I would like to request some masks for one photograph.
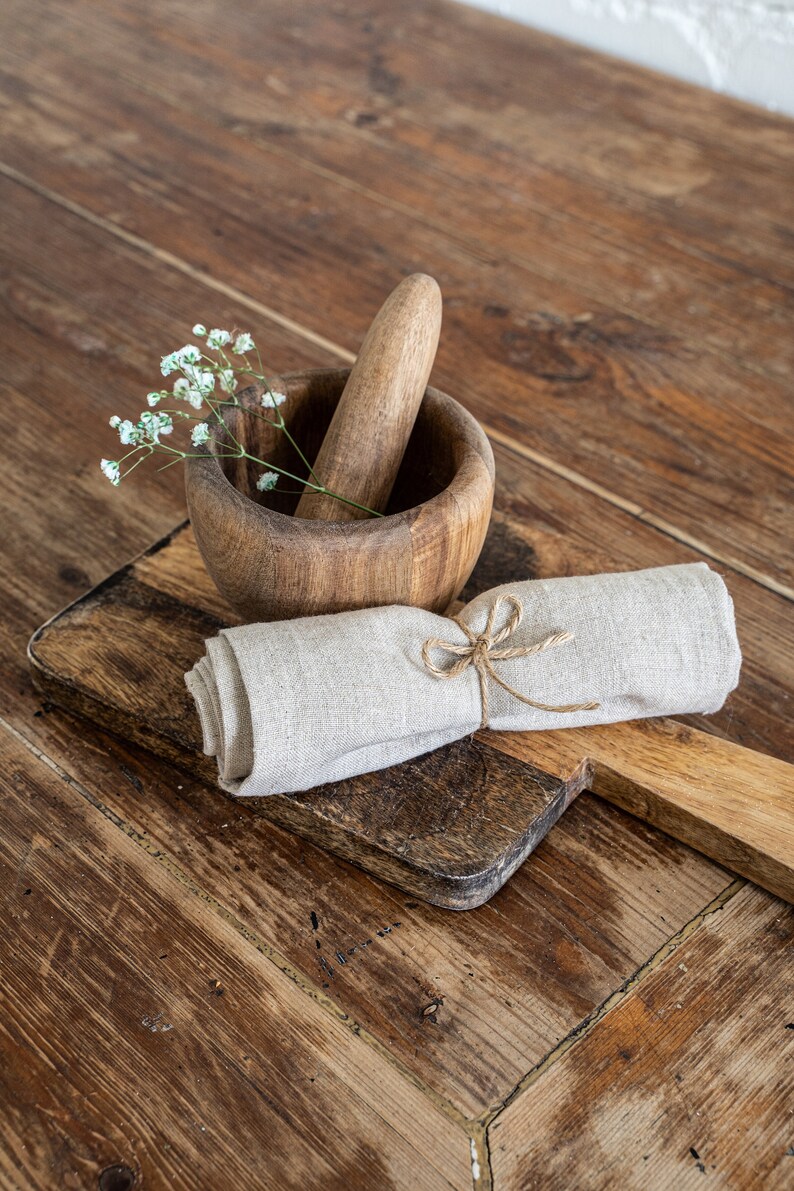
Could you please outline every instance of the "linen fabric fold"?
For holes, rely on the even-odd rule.
[[[536,730],[601,724],[644,717],[717,711],[738,682],[741,660],[731,598],[721,577],[702,562],[632,572],[508,583],[477,596],[458,613],[468,633],[455,620],[413,607],[391,606],[225,629],[206,643],[207,653],[185,677],[201,721],[204,752],[217,758],[220,786],[238,796],[260,796],[299,791],[379,769],[418,756],[478,730],[483,719],[482,666],[475,665],[473,640],[499,682],[486,676],[488,726],[497,730]],[[489,651],[485,636],[491,609],[504,596],[491,620],[494,634],[504,627],[510,607],[521,609],[512,633]],[[471,662],[446,679],[438,674],[466,658],[466,648],[448,656],[440,642],[472,649]],[[544,705],[591,705],[569,712],[522,703],[515,691]],[[528,656],[498,657],[551,639],[553,644]]]

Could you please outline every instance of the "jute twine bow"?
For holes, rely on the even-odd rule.
[[[555,632],[540,642],[532,645],[500,649],[494,648],[512,635],[520,624],[523,614],[523,605],[516,595],[503,593],[498,596],[489,611],[484,631],[477,635],[459,616],[451,617],[467,637],[468,643],[463,645],[434,638],[427,639],[422,646],[422,659],[427,669],[436,677],[450,679],[458,677],[471,665],[475,667],[479,681],[482,704],[481,728],[488,728],[488,679],[492,680],[515,698],[532,707],[549,712],[562,713],[596,709],[601,705],[594,701],[562,705],[551,705],[536,701],[521,693],[503,681],[496,673],[493,665],[495,661],[531,656],[573,640],[573,634],[567,631]],[[429,657],[432,649],[439,649],[458,658],[447,670],[437,667]],[[494,626],[499,609],[503,604],[512,606],[512,610],[502,628],[494,633]]]

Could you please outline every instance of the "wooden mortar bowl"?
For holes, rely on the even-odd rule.
[[[194,534],[208,572],[225,598],[247,622],[268,621],[382,605],[406,603],[442,613],[458,595],[477,561],[487,530],[493,501],[494,465],[491,447],[477,420],[452,398],[431,387],[427,388],[385,516],[340,523],[292,517],[300,495],[297,483],[281,481],[295,492],[258,493],[255,484],[263,468],[244,459],[220,459],[212,437],[200,455],[186,460],[186,496]],[[288,427],[308,459],[314,460],[349,374],[349,369],[318,369],[281,375],[277,385],[289,398],[282,408]],[[298,474],[305,474],[286,436],[240,409],[231,408],[224,415],[231,430],[251,453]],[[256,404],[262,389],[254,386],[238,395],[243,406]]]

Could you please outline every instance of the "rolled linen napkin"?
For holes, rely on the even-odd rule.
[[[731,599],[722,578],[703,562],[633,572],[509,583],[477,596],[453,619],[412,607],[391,606],[225,629],[207,642],[207,653],[185,677],[201,718],[205,754],[217,756],[221,787],[238,796],[256,796],[301,791],[408,760],[469,734],[486,724],[497,730],[533,730],[601,724],[643,717],[717,711],[738,682],[741,659]]]

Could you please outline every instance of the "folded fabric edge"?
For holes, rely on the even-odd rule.
[[[720,605],[717,609],[718,622],[723,628],[730,663],[730,667],[726,676],[726,685],[721,700],[715,706],[704,710],[704,714],[714,714],[723,707],[729,695],[738,687],[743,659],[736,623],[734,602],[729,589],[722,575],[713,568],[704,563],[710,581],[709,585]]]
[[[198,664],[184,675],[185,684],[194,701],[198,715],[201,728],[203,741],[202,747],[204,755],[211,756],[217,756],[220,743],[220,728],[213,702],[205,679],[201,673]]]

